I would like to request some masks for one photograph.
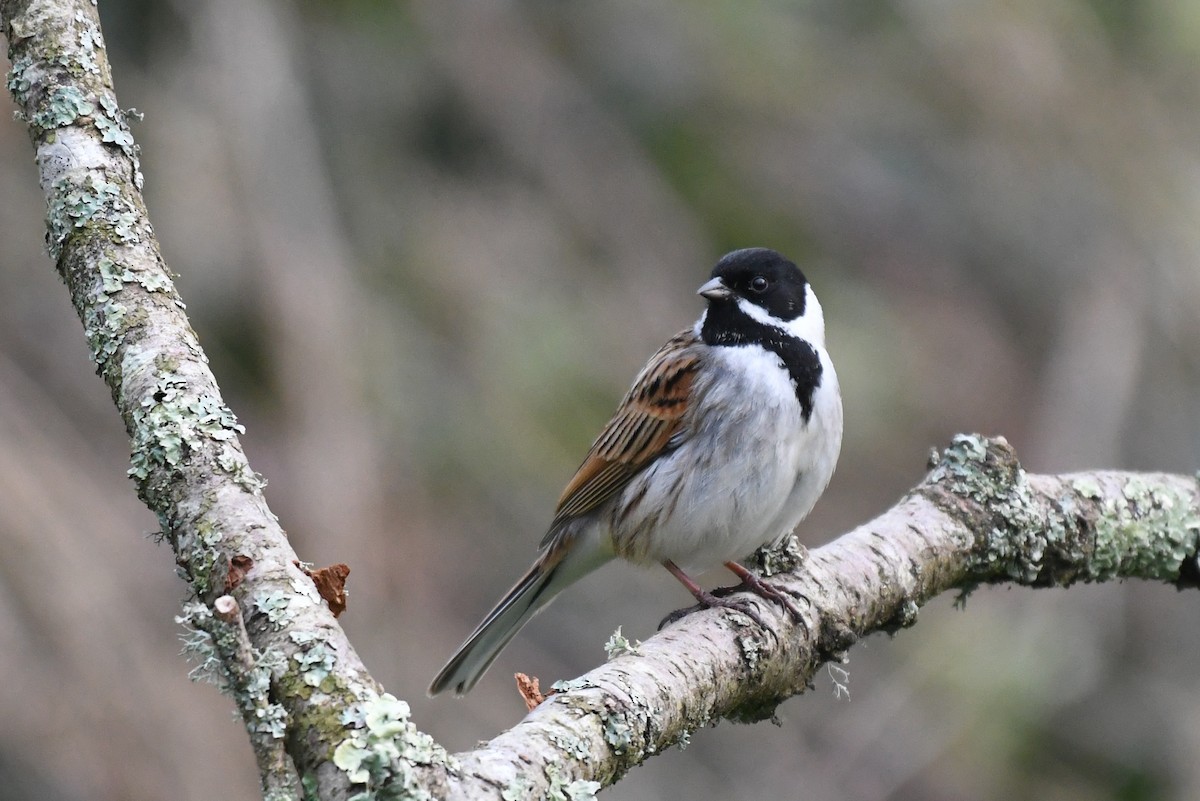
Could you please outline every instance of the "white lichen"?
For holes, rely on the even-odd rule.
[[[604,647],[608,660],[612,660],[618,656],[627,655],[641,655],[638,649],[641,644],[640,640],[632,643],[623,635],[620,626],[605,643]]]
[[[294,617],[294,613],[290,608],[291,596],[280,590],[261,588],[256,590],[251,599],[255,607],[266,616],[274,628],[278,630],[291,622]]]
[[[351,783],[364,786],[362,790],[351,797],[351,801],[372,801],[376,799],[411,799],[415,801],[429,801],[432,797],[413,768],[438,764],[450,765],[451,761],[444,749],[411,723],[409,705],[389,694],[383,694],[357,703],[353,712],[341,716],[342,723],[350,729],[346,737],[333,751],[333,764],[345,772]]]

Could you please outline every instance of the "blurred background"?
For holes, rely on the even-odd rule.
[[[351,564],[349,611],[341,620],[375,677],[412,704],[417,725],[458,751],[515,723],[524,713],[509,676],[519,669],[551,683],[600,663],[609,633],[648,638],[663,614],[691,600],[666,573],[613,565],[568,592],[522,633],[467,700],[424,697],[433,672],[532,558],[559,492],[643,360],[701,310],[694,292],[722,252],[751,244],[778,248],[801,264],[822,298],[846,404],[846,438],[837,476],[800,535],[816,545],[882,512],[923,475],[927,452],[961,430],[1006,435],[1032,472],[1100,467],[1192,472],[1200,461],[1200,7],[1189,0],[810,0],[806,2],[227,0],[104,0],[99,4],[121,103],[146,112],[138,126],[152,220],[227,399],[246,426],[245,447],[302,559]],[[185,589],[126,477],[128,442],[43,246],[42,200],[24,126],[0,128],[0,535],[0,799],[252,798],[259,792],[251,754],[230,702],[210,686],[189,683],[173,620]],[[629,774],[606,799],[1194,799],[1200,796],[1200,696],[1195,598],[1158,585],[1124,584],[1057,591],[982,589],[958,612],[946,596],[927,605],[915,629],[866,640],[849,654],[849,701],[837,699],[830,676],[781,708],[782,727],[721,725]]]

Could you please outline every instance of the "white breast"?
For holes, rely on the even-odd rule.
[[[705,569],[740,558],[790,532],[809,512],[828,483],[836,463],[842,432],[842,410],[836,375],[824,348],[817,348],[824,369],[809,421],[804,420],[792,381],[776,356],[758,346],[712,348],[711,358],[694,389],[694,407],[684,424],[690,434],[683,444],[635,478],[612,506],[605,522],[617,553],[632,561],[650,563],[669,559],[686,568]]]

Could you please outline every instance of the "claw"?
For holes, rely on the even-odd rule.
[[[726,562],[725,566],[742,580],[740,588],[744,588],[764,598],[775,602],[782,606],[788,611],[794,622],[804,623],[803,614],[793,601],[789,595],[777,587],[763,580],[736,562]]]
[[[659,622],[659,630],[693,612],[707,608],[729,608],[744,614],[764,629],[769,629],[765,621],[752,604],[744,600],[728,597],[744,591],[752,592],[783,607],[795,621],[807,626],[801,611],[789,595],[779,588],[763,580],[736,562],[726,562],[725,566],[741,579],[741,583],[734,586],[718,588],[710,592],[703,590],[681,569],[668,559],[663,564],[697,599],[699,605],[674,611]]]
[[[748,617],[761,627],[769,630],[767,623],[751,603],[741,599],[724,597],[727,593],[719,594],[718,590],[712,593],[701,590],[694,595],[699,602],[696,606],[674,611],[665,617],[659,622],[658,630],[696,611],[713,608],[724,608],[733,610]],[[722,588],[731,591],[738,588]]]

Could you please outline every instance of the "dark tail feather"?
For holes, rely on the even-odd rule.
[[[503,649],[529,620],[567,586],[611,559],[611,553],[578,540],[564,548],[547,547],[526,573],[490,612],[455,653],[434,679],[428,691],[431,696],[450,688],[457,695],[463,695],[470,691]]]

